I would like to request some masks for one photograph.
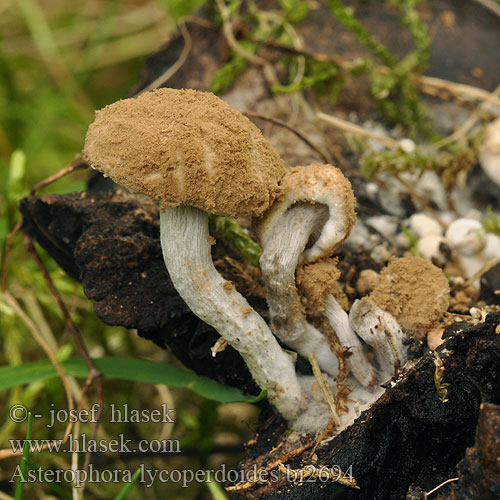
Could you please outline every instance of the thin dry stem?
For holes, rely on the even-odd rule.
[[[301,140],[321,158],[324,163],[330,163],[331,159],[309,140],[304,134],[294,127],[282,120],[255,112],[247,111],[242,113],[249,118],[253,118],[265,120],[287,129],[294,133]]]
[[[330,410],[334,421],[337,427],[340,428],[341,424],[339,416],[337,412],[336,405],[334,397],[324,376],[312,352],[308,354],[308,358],[312,368],[315,377],[321,390],[322,395]]]
[[[465,282],[465,287],[472,285],[476,280],[480,279],[483,275],[489,271],[498,264],[500,263],[500,257],[497,257],[492,259],[487,262],[471,277]]]
[[[65,392],[68,404],[68,411],[74,410],[74,402],[69,383],[65,373],[62,367],[52,351],[45,341],[41,333],[36,325],[24,311],[19,303],[10,293],[7,289],[7,277],[9,256],[14,238],[19,231],[22,225],[22,218],[8,236],[4,254],[2,271],[1,286],[1,292],[4,299],[18,315],[28,328],[31,334],[42,348],[53,365],[61,378]],[[0,459],[16,456],[22,454],[22,450],[15,451],[11,449],[0,450]],[[66,441],[74,424],[70,421],[66,428],[62,442]],[[48,447],[48,442],[44,447]]]
[[[449,483],[459,480],[459,478],[457,477],[455,478],[451,478],[446,480],[431,490],[431,491],[424,493],[424,498],[426,499],[432,494],[438,490],[442,487]]]
[[[450,81],[434,77],[425,76],[421,75],[416,78],[417,83],[423,92],[427,92],[429,87],[445,90],[455,95],[483,101],[499,106],[500,106],[500,98],[492,93],[483,89],[473,86]]]
[[[79,350],[89,369],[89,373],[84,391],[86,394],[89,384],[96,383],[98,409],[92,430],[91,439],[95,440],[101,417],[103,408],[103,401],[102,374],[96,366],[87,349],[80,333],[73,321],[69,312],[46,267],[40,257],[36,249],[30,236],[25,233],[24,238],[26,247],[28,251],[32,256],[37,264],[56,302],[62,313],[68,327],[72,333]],[[87,470],[90,463],[91,452],[87,452],[85,458],[84,469]],[[86,485],[82,484],[83,489]]]
[[[263,67],[265,76],[272,86],[279,84],[279,81],[272,65],[265,59],[246,50],[236,39],[234,35],[231,19],[231,14],[229,9],[223,0],[216,0],[217,7],[222,17],[223,23],[223,33],[229,46],[238,54],[253,64]]]
[[[484,7],[489,10],[498,17],[500,17],[500,5],[493,0],[473,0],[480,4]]]
[[[443,139],[437,142],[427,146],[427,145],[420,146],[418,147],[424,151],[436,151],[452,143],[456,142],[460,139],[466,136],[466,135],[476,124],[479,119],[479,117],[486,109],[487,102],[482,102],[461,126],[451,134]],[[491,95],[498,97],[500,94],[500,84]]]
[[[439,224],[445,231],[447,226],[442,220],[439,215],[437,211],[432,208],[426,199],[413,189],[411,185],[403,179],[402,179],[400,175],[396,174],[395,176],[400,183],[402,184],[409,194],[417,200],[427,212],[429,212],[432,216]]]
[[[182,20],[178,26],[184,41],[184,46],[179,57],[172,66],[171,66],[163,73],[144,88],[134,95],[139,95],[144,92],[152,90],[165,85],[165,84],[184,64],[192,48],[192,40],[189,32],[184,22]]]
[[[363,137],[374,139],[380,142],[390,149],[397,149],[400,147],[400,143],[396,140],[391,138],[369,130],[343,119],[322,112],[318,112],[316,117],[348,133]]]
[[[63,177],[77,170],[90,167],[87,161],[80,157],[73,161],[69,166],[65,167],[59,171],[55,174],[41,181],[31,188],[30,194],[33,195],[38,191],[43,188],[53,183]]]

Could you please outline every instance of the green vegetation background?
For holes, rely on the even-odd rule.
[[[203,3],[199,0],[91,0],[84,2],[57,0],[3,0],[0,4],[0,245],[3,269],[7,236],[19,220],[16,203],[38,182],[71,163],[81,149],[88,124],[93,120],[94,110],[125,96],[136,83],[145,57],[168,40],[176,26],[176,20]],[[246,403],[221,406],[186,389],[140,382],[106,380],[104,386],[104,405],[128,403],[131,408],[158,408],[165,403],[176,409],[176,424],[108,424],[105,412],[98,437],[111,439],[122,433],[134,440],[160,438],[180,439],[181,449],[190,451],[168,459],[149,459],[149,468],[205,469],[229,460],[235,466],[241,454],[212,456],[218,445],[233,445],[237,448],[251,433],[249,420],[255,419],[256,411]],[[24,247],[22,237],[18,234],[9,255],[8,289],[39,329],[45,341],[61,362],[80,355],[37,266]],[[86,342],[92,356],[131,357],[176,364],[169,354],[125,329],[105,326],[96,316],[80,285],[67,277],[42,250],[38,249]],[[40,378],[28,384],[12,386],[5,373],[0,372],[0,449],[8,447],[8,439],[26,437],[26,423],[16,423],[9,419],[8,409],[14,404],[22,404],[40,414],[49,415],[50,409],[67,408],[63,387],[58,377]],[[0,368],[16,367],[47,358],[24,324],[0,293]],[[172,484],[157,484],[146,491],[142,485],[134,484],[126,498],[154,498],[168,494],[172,498],[213,498],[222,493],[212,486],[196,484],[184,489]],[[45,469],[71,468],[71,454],[42,452],[29,457]],[[0,461],[0,495],[14,495],[14,486],[9,480],[21,459],[17,457]],[[47,188],[45,192],[65,193],[85,189],[86,172],[74,174]],[[88,484],[84,498],[114,498],[124,484]],[[47,422],[34,419],[32,433],[35,438],[60,439],[64,433],[64,423],[48,430]],[[23,498],[54,498],[48,484],[26,485]],[[142,461],[127,461],[114,458],[106,468],[135,470]],[[72,386],[76,397],[81,389],[83,379],[73,379]],[[71,485],[63,484],[62,488],[71,496]],[[90,390],[89,401],[95,401],[95,391]],[[80,432],[89,431],[90,427],[82,424]]]

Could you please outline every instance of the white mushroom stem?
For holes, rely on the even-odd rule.
[[[377,355],[380,366],[391,377],[405,362],[407,358],[407,351],[403,344],[404,334],[396,319],[389,313],[383,310],[371,302],[361,299],[354,302],[349,314],[349,318],[352,329],[369,345],[373,347]]]
[[[262,275],[266,285],[268,303],[273,331],[283,342],[305,357],[312,352],[322,370],[334,376],[338,373],[338,359],[333,355],[326,337],[307,321],[302,310],[302,304],[296,287],[295,276],[296,267],[304,255],[306,246],[313,233],[317,232],[317,228],[324,225],[325,213],[323,205],[304,203],[296,203],[280,216],[279,222],[273,223],[273,231],[263,243],[263,252],[260,260]],[[364,353],[362,343],[350,327],[348,316],[331,294],[325,300],[325,309],[324,313],[342,345],[350,349],[350,355],[345,362],[357,380],[365,387],[372,385],[376,377],[375,371]]]
[[[306,358],[312,352],[322,370],[334,376],[338,373],[338,360],[332,352],[325,336],[308,322],[304,316],[303,307],[296,287],[295,276],[296,268],[314,229],[315,225],[323,212],[320,206],[300,203],[292,206],[280,217],[279,224],[275,224],[274,231],[263,244],[263,251],[260,261],[261,269],[267,292],[267,299],[273,331],[280,340]]]
[[[349,317],[332,295],[325,297],[324,308],[324,313],[335,332],[341,345],[349,347],[350,356],[346,359],[346,363],[351,372],[361,385],[365,387],[373,386],[376,381],[376,374],[375,370],[366,357],[363,346],[359,338],[352,329],[349,322]]]
[[[164,260],[174,286],[188,306],[199,318],[216,329],[223,338],[240,353],[258,386],[268,389],[268,398],[280,414],[293,426],[293,422],[304,412],[308,403],[306,396],[297,379],[292,358],[283,351],[267,325],[260,315],[251,309],[247,301],[217,271],[212,263],[207,213],[199,209],[182,205],[177,207],[169,207],[160,213],[161,244]]]

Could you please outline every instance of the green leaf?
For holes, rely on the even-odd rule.
[[[9,223],[7,217],[1,217],[0,220],[0,245],[6,237],[9,231]]]
[[[491,206],[488,206],[486,215],[481,219],[481,222],[485,231],[500,236],[500,219],[499,215],[494,212]]]
[[[125,380],[187,388],[199,395],[209,399],[223,403],[240,402],[254,403],[264,398],[267,394],[264,389],[258,396],[248,395],[243,395],[240,390],[233,387],[223,385],[207,377],[199,376],[194,373],[175,366],[141,359],[121,357],[103,357],[94,360],[97,368],[101,371],[103,378]],[[0,367],[0,391],[20,385],[57,376],[57,372],[52,364],[47,360],[27,363],[15,366],[6,366]],[[61,363],[66,374],[72,376],[80,378],[86,378],[89,372],[85,361],[81,358],[73,358]]]
[[[43,480],[47,484],[49,488],[61,497],[67,500],[72,500],[72,497],[65,492],[57,483],[48,480],[42,475]],[[41,467],[28,458],[22,458],[31,469],[36,471],[42,468]]]
[[[286,20],[291,23],[295,24],[305,19],[307,16],[312,6],[300,0],[279,0],[279,3],[284,12],[283,13]]]
[[[25,172],[26,157],[24,152],[21,150],[15,150],[12,154],[10,159],[9,170],[9,183],[16,183],[22,180],[24,176]]]
[[[256,267],[260,266],[259,261],[262,251],[261,247],[251,238],[246,229],[242,228],[234,218],[222,216],[214,216],[213,220],[215,221],[216,234],[221,236],[223,240],[231,245],[237,253]]]
[[[237,52],[231,50],[231,56],[229,60],[218,69],[215,72],[212,78],[211,92],[218,94],[228,90],[233,84],[236,77],[242,73],[248,65],[248,60]],[[255,54],[258,48],[257,44],[247,40],[241,40],[239,43],[245,50],[253,54]]]
[[[209,474],[206,483],[205,483],[210,492],[212,496],[213,500],[228,500],[228,498],[220,484],[215,481],[215,479],[212,479],[212,474]]]
[[[25,191],[23,184],[23,180],[25,175],[26,157],[25,153],[21,150],[15,150],[10,157],[7,182],[7,196],[10,201],[16,201],[24,195]]]
[[[181,18],[191,13],[204,4],[207,0],[162,0],[162,2],[166,7],[169,12],[176,22]]]
[[[139,478],[141,473],[141,469],[139,467],[134,474],[130,482],[129,482],[123,487],[119,493],[115,498],[115,500],[123,500],[132,486],[138,479]]]
[[[16,487],[15,492],[15,500],[22,500],[23,496],[24,487],[26,475],[28,467],[27,460],[29,456],[30,447],[30,443],[32,436],[32,415],[29,411],[28,416],[27,430],[20,467],[20,475],[17,479]]]

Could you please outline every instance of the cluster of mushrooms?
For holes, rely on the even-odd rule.
[[[332,385],[339,371],[339,361],[322,329],[307,319],[306,308],[315,305],[315,311],[349,354],[345,359],[351,374],[349,410],[343,415],[341,426],[349,424],[358,412],[381,394],[380,383],[390,378],[407,359],[406,336],[411,333],[412,325],[405,325],[405,309],[411,308],[411,298],[405,290],[398,291],[398,283],[409,273],[417,277],[413,287],[418,289],[418,275],[431,272],[439,298],[433,297],[427,288],[424,294],[441,313],[448,307],[448,284],[441,271],[425,260],[414,257],[392,260],[369,295],[354,303],[349,314],[342,308],[332,289],[340,274],[331,253],[347,238],[355,221],[355,199],[349,182],[337,167],[319,164],[285,169],[281,159],[255,125],[213,94],[192,90],[158,89],[135,98],[122,100],[99,111],[86,136],[84,155],[92,166],[133,192],[150,195],[161,202],[160,221],[161,243],[164,260],[174,286],[191,310],[205,322],[215,328],[224,340],[240,353],[258,386],[267,389],[268,400],[296,431],[317,431],[325,427],[331,419],[328,406],[314,395],[314,377],[299,375],[295,369],[295,355],[279,343],[305,357],[311,353]],[[209,213],[236,217],[249,215],[263,251],[260,262],[271,319],[269,326],[235,288],[219,274],[212,262],[208,218]],[[389,305],[404,304],[399,309]]]

